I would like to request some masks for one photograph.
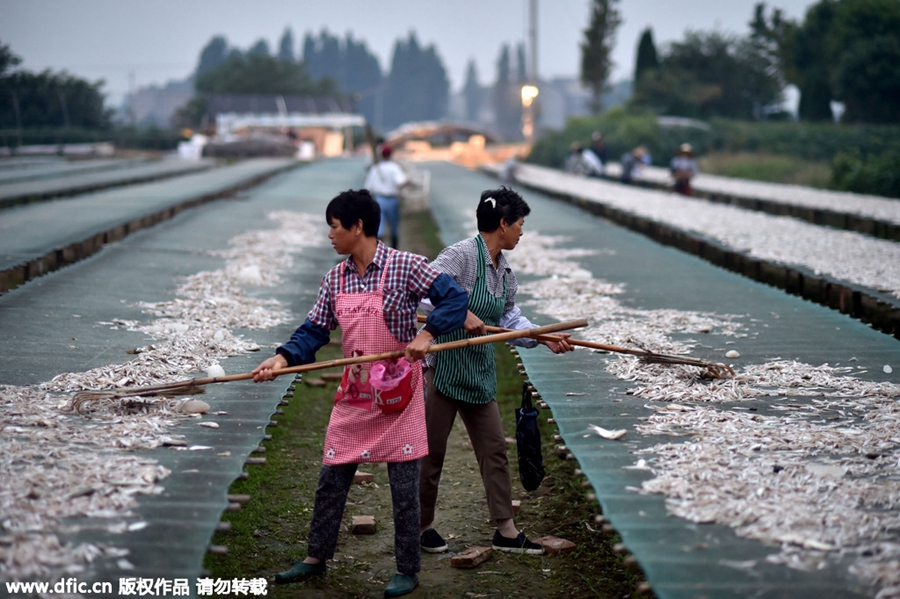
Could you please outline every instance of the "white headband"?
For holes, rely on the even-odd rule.
[[[496,208],[496,201],[494,198],[490,197],[489,197],[482,201],[484,202],[488,202],[491,204],[492,208]]]

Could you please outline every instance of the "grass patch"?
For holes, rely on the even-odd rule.
[[[700,170],[705,173],[775,183],[800,185],[825,189],[830,188],[831,168],[827,161],[815,161],[789,155],[744,152],[742,153],[712,153],[697,159]]]
[[[546,534],[564,538],[576,544],[577,550],[554,563],[550,579],[560,588],[557,597],[629,597],[643,580],[643,575],[636,567],[627,565],[613,549],[621,540],[617,534],[599,532],[603,526],[594,522],[600,511],[599,505],[588,497],[588,491],[580,485],[585,479],[576,474],[577,462],[563,459],[556,454],[555,448],[558,442],[553,439],[558,430],[542,418],[540,424],[545,471],[546,475],[540,488],[530,494],[534,500],[529,505],[531,527]],[[496,344],[495,348],[498,378],[498,400],[507,436],[515,436],[515,408],[521,406],[523,377],[518,374],[518,360],[505,344]],[[528,495],[519,482],[515,449],[514,445],[509,452],[514,495]],[[550,411],[541,411],[550,417]]]

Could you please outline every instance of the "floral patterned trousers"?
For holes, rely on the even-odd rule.
[[[391,462],[387,464],[391,491],[395,532],[395,554],[398,573],[409,575],[418,574],[421,564],[420,546],[419,459],[405,462]],[[308,556],[323,560],[333,559],[346,501],[358,464],[322,465],[315,498],[315,504],[308,539]]]

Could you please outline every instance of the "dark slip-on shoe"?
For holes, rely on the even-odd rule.
[[[406,575],[398,573],[394,575],[390,582],[385,586],[384,597],[387,598],[398,597],[412,592],[418,586],[418,576],[414,574],[412,575]]]
[[[325,574],[326,570],[326,565],[325,560],[315,564],[311,564],[301,561],[296,563],[290,570],[280,572],[275,575],[274,582],[279,584],[288,583],[292,583],[302,581],[314,576],[319,576]]]

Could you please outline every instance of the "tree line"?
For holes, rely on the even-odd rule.
[[[896,0],[822,0],[810,6],[802,20],[789,20],[779,8],[768,10],[764,1],[756,4],[744,36],[715,31],[686,31],[684,39],[656,49],[651,28],[644,30],[638,43],[630,105],[662,114],[707,119],[719,117],[753,120],[788,116],[778,111],[786,85],[793,84],[800,92],[798,115],[802,121],[832,121],[835,102],[843,106],[842,123],[900,123],[900,3]],[[591,22],[582,45],[582,81],[592,89],[597,113],[601,108],[596,101],[609,76],[609,55],[619,21],[618,0],[593,0]]]
[[[56,73],[48,70],[38,73],[14,69],[22,61],[7,45],[0,42],[0,129],[14,130],[51,128],[74,129],[94,129],[107,130],[112,127],[112,111],[105,107],[101,89],[104,84],[102,80],[92,83],[64,72]]]
[[[201,51],[193,76],[198,98],[181,112],[181,124],[197,123],[204,112],[204,96],[217,93],[256,93],[334,96],[342,95],[354,98],[358,110],[369,122],[389,130],[409,121],[441,120],[447,116],[451,86],[443,60],[434,45],[422,45],[414,31],[394,43],[389,68],[383,70],[377,58],[363,42],[348,34],[342,39],[323,29],[319,34],[306,33],[301,43],[297,45],[291,28],[286,28],[274,52],[263,39],[246,51],[231,47],[224,36],[214,36]],[[481,85],[474,59],[468,62],[463,90],[466,118],[471,122],[481,121],[485,107],[493,113],[496,128],[506,139],[520,136],[521,107],[520,88],[527,78],[524,44],[501,44],[496,62],[496,80],[493,86]]]
[[[364,41],[357,40],[349,33],[342,39],[323,29],[318,35],[307,33],[299,46],[295,44],[293,32],[287,27],[279,40],[277,52],[273,52],[265,40],[261,40],[245,51],[230,46],[224,36],[216,36],[202,49],[193,76],[197,98],[178,114],[182,124],[197,123],[204,111],[204,98],[210,94],[270,94],[350,97],[355,100],[358,110],[370,122],[391,128],[412,120],[437,120],[446,116],[450,87],[446,69],[434,45],[423,46],[413,31],[404,39],[398,39],[394,45],[390,69],[384,73],[376,56],[370,52]]]
[[[746,120],[785,118],[778,110],[786,84],[794,84],[800,92],[799,115],[803,121],[830,121],[836,101],[844,107],[843,123],[895,123],[900,121],[900,2],[896,0],[818,0],[799,21],[786,18],[781,10],[758,3],[748,19],[748,31],[742,35],[715,31],[686,31],[684,38],[657,48],[650,28],[641,34],[634,70],[631,107],[656,113],[707,119],[722,117]],[[367,120],[387,130],[410,120],[440,120],[448,113],[450,86],[444,64],[436,46],[421,44],[414,32],[395,42],[389,66],[383,68],[364,42],[348,34],[341,38],[326,31],[307,33],[299,44],[287,27],[274,49],[263,38],[245,50],[231,46],[223,35],[214,36],[202,49],[191,77],[198,97],[179,112],[179,125],[197,125],[205,113],[204,98],[210,94],[268,94],[350,96]],[[33,73],[14,69],[22,61],[0,42],[0,129],[72,128],[105,129],[112,127],[112,111],[104,106],[103,81],[89,82],[62,72]],[[469,61],[463,91],[467,119],[474,121],[492,120],[500,133],[508,138],[518,137],[521,115],[520,86],[528,80],[524,44],[500,46],[493,84],[481,85],[474,61]],[[608,89],[616,31],[620,23],[619,0],[592,0],[590,19],[581,42],[581,80],[592,95],[591,110],[602,113],[601,95]]]

